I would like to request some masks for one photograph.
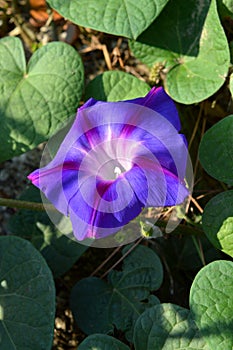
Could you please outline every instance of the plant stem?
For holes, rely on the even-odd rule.
[[[0,198],[0,206],[3,206],[12,208],[16,208],[32,210],[39,211],[51,210],[54,211],[56,210],[53,205],[49,204],[45,204],[41,203],[33,202],[19,200],[4,198]]]
[[[196,249],[200,259],[204,267],[206,265],[205,260],[205,259],[201,243],[199,239],[200,238],[197,238],[193,236],[191,236]]]

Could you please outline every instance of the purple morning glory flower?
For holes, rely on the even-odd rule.
[[[178,133],[180,129],[179,117],[174,103],[162,88],[153,88],[145,97],[121,102],[103,102],[90,99],[79,109],[75,120],[52,161],[46,166],[31,173],[28,177],[45,195],[52,204],[63,214],[70,217],[75,237],[80,241],[89,238],[97,239],[106,237],[116,232],[133,219],[138,216],[144,207],[157,207],[172,206],[182,203],[189,193],[184,182],[188,152],[184,136]]]

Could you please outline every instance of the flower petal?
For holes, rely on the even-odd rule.
[[[88,177],[81,185],[69,201],[69,212],[72,222],[75,236],[78,240],[82,240],[86,238],[102,238],[114,233],[121,229],[125,225],[139,214],[142,209],[142,204],[139,202],[137,197],[132,193],[132,197],[128,198],[129,204],[121,193],[115,191],[119,191],[119,187],[117,186],[117,182],[121,182],[121,179],[113,182],[105,183],[101,183],[101,181],[96,185],[94,177]],[[98,194],[96,189],[98,189]]]
[[[166,93],[162,87],[157,88],[153,87],[145,97],[133,99],[134,100],[128,100],[127,102],[138,104],[149,108],[159,113],[163,116],[179,131],[181,128],[179,116],[174,102],[173,101]]]
[[[92,106],[100,102],[94,99],[95,98],[91,98],[89,99],[80,107],[79,108],[78,110],[80,111],[81,110]]]
[[[143,160],[137,161],[137,166],[133,170],[126,173],[125,176],[139,200],[143,203],[144,207],[157,207],[174,206],[182,203],[189,194],[188,190],[183,182],[179,180],[179,178],[170,172],[157,165],[153,162],[149,162],[147,159]],[[141,162],[141,168],[138,166]]]
[[[74,174],[76,174],[77,178],[77,171],[73,172],[69,168],[61,170],[63,169],[63,165],[59,165],[61,166],[53,167],[47,166],[47,167],[39,169],[35,171],[28,176],[29,180],[31,180],[33,184],[43,192],[47,198],[56,208],[58,210],[62,213],[67,216],[68,214],[68,201],[63,189],[64,185],[62,182],[62,172],[63,170],[64,177],[68,183],[72,183]]]

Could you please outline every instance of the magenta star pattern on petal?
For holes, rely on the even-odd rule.
[[[90,99],[78,110],[75,121],[61,144],[53,160],[46,166],[31,173],[28,177],[45,195],[52,204],[63,214],[70,217],[75,237],[80,241],[89,238],[97,239],[106,237],[116,232],[140,214],[144,207],[157,207],[174,206],[182,203],[189,194],[184,181],[188,154],[185,137],[180,132],[180,120],[174,103],[162,88],[153,88],[146,96],[128,101],[114,102],[103,102]]]

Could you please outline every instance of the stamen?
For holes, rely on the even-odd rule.
[[[121,170],[117,165],[114,169],[114,173],[116,178],[121,174]]]

